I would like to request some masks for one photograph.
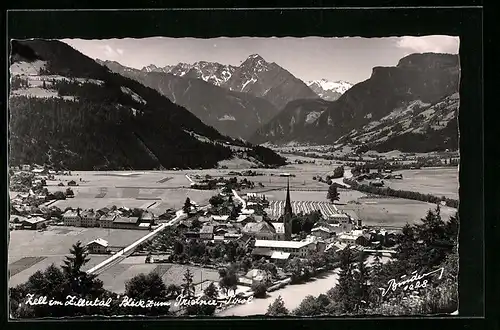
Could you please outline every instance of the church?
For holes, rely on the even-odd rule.
[[[291,256],[296,257],[306,258],[308,254],[315,251],[316,247],[313,241],[302,241],[300,242],[291,240],[292,233],[291,222],[293,216],[293,212],[291,203],[289,181],[288,181],[282,226],[284,233],[282,240],[262,239],[257,239],[254,244],[254,251],[251,253],[256,256],[261,256],[268,257],[271,259],[287,259]]]

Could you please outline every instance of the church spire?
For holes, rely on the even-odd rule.
[[[292,209],[290,197],[289,181],[289,177],[288,179],[287,184],[287,189],[286,200],[285,204],[283,220],[285,235],[285,240],[289,241],[290,239],[291,241],[291,227]]]
[[[289,183],[289,179],[288,178],[287,185],[287,191],[286,198],[285,207],[284,211],[285,215],[292,215],[292,209],[290,197]]]

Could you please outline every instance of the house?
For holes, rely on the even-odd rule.
[[[350,222],[354,224],[355,224],[360,227],[362,226],[362,222],[357,213],[353,210],[344,210],[343,213],[347,215],[350,219]]]
[[[47,170],[44,168],[36,168],[32,170],[32,173],[40,175],[40,174],[44,174],[47,173]]]
[[[248,223],[243,227],[242,232],[243,233],[254,237],[258,240],[278,240],[284,236],[277,233],[275,228],[272,224],[264,221],[257,223]]]
[[[31,167],[32,166],[28,165],[24,164],[26,165],[21,165],[21,170],[24,171],[30,171]]]
[[[113,227],[113,223],[117,216],[116,214],[107,214],[100,217],[97,222],[99,227],[104,228],[111,228]]]
[[[80,213],[81,221],[81,226],[84,227],[95,227],[98,225],[97,222],[99,215],[92,210],[86,210]]]
[[[229,218],[229,215],[212,215],[211,218],[212,221],[223,222],[227,222]]]
[[[103,239],[99,238],[90,242],[86,245],[89,252],[89,253],[94,254],[104,254],[109,252],[108,247],[109,245],[107,241]]]
[[[370,239],[370,235],[361,230],[352,230],[352,231],[340,234],[338,237],[338,241],[344,243],[348,244],[352,244],[367,245]]]
[[[329,226],[318,226],[320,227],[313,228],[311,231],[312,235],[325,239],[330,237],[332,234],[332,232]]]
[[[200,239],[207,240],[212,240],[214,236],[214,226],[210,225],[204,225],[200,230]]]
[[[279,222],[274,222],[270,224],[274,225],[272,226],[275,228],[278,239],[279,240],[284,240],[285,236],[285,228],[283,223]]]
[[[100,216],[108,214],[111,210],[109,208],[105,207],[102,208],[96,211],[98,214]]]
[[[113,224],[113,228],[120,229],[139,229],[139,217],[128,217],[118,216],[114,219]]]
[[[265,271],[258,269],[253,269],[249,271],[242,277],[240,277],[238,282],[242,283],[241,284],[250,286],[257,283],[260,283],[267,279],[267,275]]]
[[[79,210],[67,210],[63,215],[63,221],[65,226],[75,226],[80,227],[81,225],[81,219]]]
[[[16,215],[12,215],[11,213],[9,222],[11,223],[15,223],[22,224],[25,220],[29,219],[27,217]]]
[[[241,234],[228,232],[229,233],[224,234],[224,239],[229,241],[233,241],[238,239],[242,236]]]
[[[245,248],[251,245],[255,239],[255,238],[249,235],[245,234],[241,234],[239,238],[234,241],[235,242],[237,243],[239,247],[244,248]]]
[[[290,252],[274,251],[273,252],[270,257],[271,260],[277,264],[280,265],[284,264],[286,260],[288,260],[291,254]]]
[[[337,213],[339,214],[335,214],[328,217],[327,222],[330,224],[339,224],[340,226],[338,230],[341,232],[345,232],[350,231],[352,230],[353,226],[348,215],[343,213]],[[337,229],[335,229],[335,232],[337,232]]]
[[[152,225],[154,225],[155,221],[155,216],[151,211],[147,211],[147,210],[142,213],[140,220],[141,223],[146,223]]]
[[[273,251],[285,252],[289,252],[291,256],[304,258],[308,256],[312,252],[316,250],[315,242],[311,241],[288,241],[266,240],[256,240],[254,244],[255,248],[265,248]]]
[[[240,214],[236,219],[236,223],[240,224],[241,226],[245,226],[247,224],[251,222],[254,222],[254,218],[250,215]]]
[[[220,235],[224,236],[225,234],[229,233],[229,230],[224,226],[225,227],[221,227],[214,230],[214,234],[216,235]]]
[[[200,233],[198,232],[190,231],[188,231],[184,233],[184,236],[187,238],[191,238],[195,239],[200,237]]]
[[[25,229],[37,230],[47,226],[47,222],[51,221],[41,217],[36,216],[38,217],[26,218],[24,219],[22,223],[22,227]]]

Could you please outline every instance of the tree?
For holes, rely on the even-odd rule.
[[[318,300],[313,296],[309,295],[304,298],[300,304],[293,312],[294,315],[301,316],[317,316],[322,314],[322,308],[319,304]]]
[[[191,228],[196,229],[198,229],[202,227],[202,223],[200,222],[198,218],[195,218],[191,223]]]
[[[163,299],[167,294],[167,288],[165,284],[159,274],[153,271],[147,275],[143,274],[137,275],[126,282],[125,287],[125,294],[129,297],[137,299],[141,299],[148,300],[148,299],[155,300]]]
[[[174,284],[170,284],[167,288],[166,291],[167,297],[171,298],[175,298],[182,293],[182,288],[179,286]]]
[[[99,284],[96,280],[96,275],[89,274],[81,270],[83,266],[89,262],[90,260],[87,249],[79,240],[70,250],[71,255],[65,257],[64,264],[62,268],[65,275],[68,278],[72,292],[80,294],[91,293],[102,289],[102,282]]]
[[[365,254],[362,254],[358,263],[354,278],[355,280],[355,291],[356,303],[355,310],[360,311],[358,310],[363,310],[368,306],[370,289],[370,285],[368,284],[369,280],[369,272],[366,266],[365,262],[366,258]]]
[[[189,215],[191,212],[191,205],[192,207],[191,201],[189,197],[187,197],[184,204],[183,208],[182,208],[185,213]]]
[[[74,193],[72,189],[71,188],[67,188],[65,192],[66,196],[74,196]]]
[[[327,199],[330,200],[331,203],[335,203],[334,202],[339,200],[340,198],[339,194],[337,190],[337,188],[335,184],[331,184],[333,185],[330,185],[327,195]]]
[[[238,279],[236,274],[236,270],[234,266],[231,266],[233,267],[219,269],[219,276],[220,278],[219,283],[219,287],[225,291],[226,295],[227,295],[229,290],[231,289],[235,292],[237,288]]]
[[[216,208],[220,206],[224,203],[224,199],[219,195],[214,195],[209,199],[209,203],[210,203],[212,207]]]
[[[271,316],[285,316],[289,314],[289,312],[287,308],[286,308],[282,299],[280,295],[273,303],[268,306],[268,311],[267,309],[266,315]]]
[[[185,296],[190,297],[194,296],[195,290],[193,282],[193,275],[189,268],[187,268],[184,274],[183,284],[181,285],[182,289],[182,294]]]
[[[340,268],[338,281],[338,285],[334,288],[333,293],[333,300],[339,303],[340,311],[343,313],[351,313],[354,311],[356,302],[355,293],[355,284],[353,274],[353,267],[354,257],[351,250],[351,246],[349,245],[344,248],[340,254]]]
[[[217,299],[218,297],[218,290],[214,283],[212,281],[206,289],[205,287],[204,293],[206,296],[212,299]]]
[[[254,293],[254,297],[257,298],[265,298],[267,294],[267,288],[265,284],[261,282],[260,283],[256,283],[252,285],[252,290]]]
[[[144,301],[151,300],[159,302],[167,302],[167,288],[160,275],[156,272],[153,271],[147,275],[140,274],[127,281],[125,285],[125,295],[136,300],[142,300]],[[164,315],[168,315],[169,306],[165,304],[164,306],[154,306],[145,310],[141,309],[140,313],[146,315],[153,316]],[[124,308],[124,312],[137,313],[137,311],[132,307]]]

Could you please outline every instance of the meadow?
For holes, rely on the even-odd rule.
[[[420,219],[424,217],[429,209],[435,209],[437,205],[420,201],[392,198],[360,198],[357,204],[352,203],[336,206],[340,210],[351,210],[355,212],[362,221],[363,225],[376,226],[402,227],[407,223],[413,224],[420,223]],[[449,207],[441,206],[441,215],[444,220],[448,220],[451,215],[455,215],[456,209]]]
[[[108,241],[111,247],[125,247],[145,235],[144,231],[140,230],[109,229],[54,226],[45,231],[41,232],[33,230],[18,230],[10,232],[8,259],[10,273],[9,286],[14,286],[26,282],[30,276],[38,270],[43,270],[52,264],[61,265],[68,254],[72,245],[79,241],[85,244],[97,238],[102,238]],[[109,257],[104,255],[90,255],[91,259],[89,263],[85,266],[84,270],[89,269]]]
[[[98,276],[103,282],[105,288],[114,292],[121,293],[125,292],[127,281],[137,275],[142,273],[147,274],[151,272],[155,272],[162,277],[162,279],[167,286],[171,284],[181,285],[187,268],[193,273],[193,283],[196,285],[201,283],[205,286],[206,281],[219,281],[219,276],[217,271],[193,266],[189,266],[174,264],[145,264],[145,257],[129,257],[118,264],[111,267]]]
[[[443,196],[454,199],[459,199],[458,189],[459,191],[459,174],[457,168],[425,168],[418,170],[401,170],[394,173],[401,173],[403,177],[403,180],[384,180],[385,184],[392,189],[401,190],[414,191],[427,194],[431,194],[439,197]]]

